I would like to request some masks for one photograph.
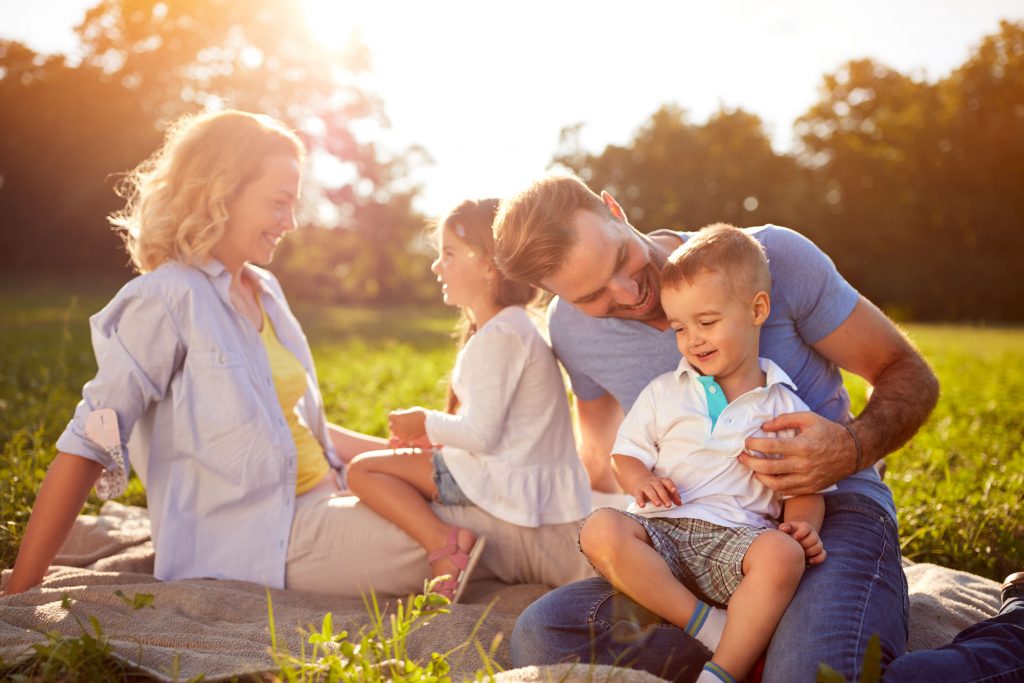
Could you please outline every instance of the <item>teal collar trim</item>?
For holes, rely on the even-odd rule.
[[[728,404],[728,402],[722,389],[717,383],[713,376],[702,376],[696,377],[704,388],[708,409],[708,414],[711,420],[711,427],[713,431],[719,417]]]

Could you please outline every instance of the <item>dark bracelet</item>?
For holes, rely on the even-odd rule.
[[[861,442],[859,438],[853,430],[850,424],[843,424],[844,427],[850,435],[855,445],[856,453],[856,468],[854,473],[861,471],[863,459],[863,451]]]

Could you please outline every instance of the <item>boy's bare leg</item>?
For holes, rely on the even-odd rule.
[[[353,460],[347,471],[347,481],[352,492],[378,514],[396,525],[429,552],[445,546],[452,527],[437,518],[429,503],[438,493],[433,478],[433,467],[430,454],[418,450],[408,454],[394,454],[390,451],[363,453]],[[448,559],[442,559],[432,565],[433,576],[447,575],[458,576],[459,568]],[[457,547],[467,553],[473,546],[477,536],[469,529],[458,529]]]
[[[804,570],[805,554],[799,543],[783,532],[771,530],[758,536],[749,547],[743,559],[744,577],[730,599],[724,633],[711,661],[724,669],[739,681],[747,675],[766,648],[794,593]]]
[[[599,509],[588,518],[580,532],[580,543],[582,550],[606,580],[644,607],[684,630],[697,607],[697,598],[676,579],[668,565],[652,546],[648,534],[638,522],[616,511],[609,509]]]

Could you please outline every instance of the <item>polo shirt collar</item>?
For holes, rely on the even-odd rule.
[[[775,363],[769,359],[761,357],[759,360],[760,369],[766,374],[766,388],[776,384],[782,384],[788,386],[792,391],[796,392],[797,388],[792,379]],[[690,375],[695,380],[701,376],[700,372],[689,363],[684,356],[682,357],[674,373],[676,379],[682,381],[686,375]]]

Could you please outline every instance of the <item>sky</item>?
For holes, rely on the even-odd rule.
[[[688,0],[618,2],[563,0],[503,2],[438,0],[430,2],[299,0],[320,41],[339,44],[357,29],[373,56],[372,87],[383,99],[393,130],[393,145],[421,144],[434,160],[413,176],[424,186],[419,209],[436,216],[466,197],[505,196],[547,172],[563,127],[582,122],[584,147],[597,153],[609,144],[625,144],[659,106],[674,102],[689,111],[691,122],[700,123],[720,107],[739,107],[761,116],[778,152],[793,149],[792,122],[816,102],[822,77],[850,59],[870,57],[902,72],[936,81],[964,62],[983,36],[997,32],[999,19],[1024,20],[1024,0],[861,0],[855,3],[824,0],[723,0],[699,3]],[[20,40],[40,52],[72,52],[76,43],[72,29],[96,0],[0,0],[0,37]]]

